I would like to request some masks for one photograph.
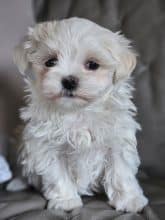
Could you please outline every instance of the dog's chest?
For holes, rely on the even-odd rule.
[[[72,148],[70,149],[78,150],[85,149],[93,147],[100,147],[98,146],[104,147],[107,143],[109,139],[110,139],[114,129],[113,128],[113,124],[109,122],[107,118],[98,117],[90,115],[71,115],[67,116],[62,118],[62,119],[54,121],[55,122],[49,122],[49,129],[44,126],[44,130],[46,129],[48,135],[44,138],[50,138],[48,139],[52,142],[53,141],[56,146],[66,146]]]
[[[63,117],[57,117],[53,120],[49,120],[40,122],[33,120],[28,124],[24,133],[25,137],[25,142],[31,142],[27,146],[25,145],[26,150],[31,152],[31,157],[39,158],[41,157],[45,158],[45,154],[49,158],[53,157],[53,155],[58,154],[65,155],[63,156],[69,158],[72,160],[70,155],[76,155],[76,157],[80,157],[85,154],[85,152],[90,153],[90,155],[95,154],[100,150],[104,153],[110,147],[112,142],[114,138],[114,132],[113,123],[105,117],[98,116],[94,115],[73,115],[75,114]],[[83,157],[86,158],[86,156]]]

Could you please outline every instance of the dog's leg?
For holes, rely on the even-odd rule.
[[[43,187],[43,191],[45,196],[48,200],[48,209],[60,209],[65,211],[69,211],[71,210],[82,206],[82,201],[79,195],[78,194],[76,186],[71,179],[69,175],[65,164],[64,161],[58,160],[56,160],[56,162],[52,164],[47,168],[45,173],[42,177]]]
[[[131,162],[130,163],[129,158],[125,157],[122,153],[116,152],[112,152],[109,156],[109,162],[105,170],[105,175],[104,184],[105,190],[109,199],[109,204],[116,208],[117,210],[135,212],[141,211],[143,208],[148,202],[148,201],[144,195],[142,190],[137,181],[135,176],[138,164],[134,162],[138,160],[137,152],[134,153],[136,154],[132,154]],[[129,157],[129,153],[127,156]]]

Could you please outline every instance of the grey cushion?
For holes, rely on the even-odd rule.
[[[142,185],[145,191],[145,193],[150,200],[150,204],[144,209],[142,213],[137,214],[133,213],[128,213],[118,212],[111,207],[107,203],[107,198],[103,195],[98,195],[90,197],[83,197],[83,201],[84,205],[80,210],[73,210],[73,212],[68,213],[52,212],[45,209],[46,205],[46,201],[44,199],[41,195],[34,191],[17,192],[13,193],[4,192],[0,192],[0,220],[10,219],[13,220],[56,220],[60,219],[89,220],[143,220],[164,220],[165,212],[165,185],[162,181],[158,180],[154,180],[146,178],[142,181]]]

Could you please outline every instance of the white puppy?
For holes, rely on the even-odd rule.
[[[130,75],[136,64],[136,55],[131,48],[128,40],[118,33],[114,33],[88,20],[79,18],[64,19],[66,20],[41,23],[30,29],[26,38],[16,49],[15,54],[15,60],[22,74],[26,76],[28,95],[27,106],[21,110],[21,117],[26,123],[23,135],[23,144],[20,155],[21,163],[24,169],[24,172],[29,178],[33,182],[31,177],[37,176],[41,177],[42,183],[42,190],[44,195],[48,201],[48,208],[59,209],[67,211],[82,206],[81,195],[90,195],[94,192],[98,191],[103,187],[109,199],[109,204],[119,210],[138,212],[147,204],[147,200],[144,196],[135,176],[137,172],[140,161],[136,147],[137,144],[135,134],[140,127],[133,117],[136,113],[136,108],[131,100],[132,96],[132,87],[130,84]]]

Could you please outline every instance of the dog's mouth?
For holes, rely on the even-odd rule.
[[[63,91],[58,94],[51,97],[51,100],[56,100],[62,98],[78,99],[82,100],[86,102],[92,101],[91,100],[91,98],[84,96],[86,95],[81,95],[74,93],[71,91],[64,91],[66,90]]]

